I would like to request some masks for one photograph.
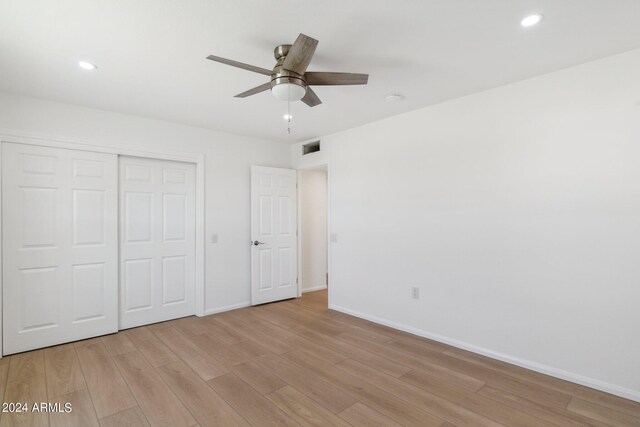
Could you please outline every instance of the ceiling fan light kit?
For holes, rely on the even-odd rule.
[[[292,45],[285,44],[277,46],[274,51],[276,66],[271,70],[212,55],[208,56],[207,59],[251,71],[270,76],[270,82],[236,95],[236,97],[243,98],[269,90],[278,99],[290,102],[301,100],[308,106],[313,107],[322,103],[310,86],[315,85],[363,85],[368,83],[368,74],[325,72],[306,72],[317,47],[318,41],[301,33]]]

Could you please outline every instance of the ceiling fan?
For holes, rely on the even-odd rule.
[[[368,74],[332,72],[307,72],[306,70],[311,61],[319,41],[303,34],[299,34],[293,45],[286,44],[277,46],[274,51],[274,56],[277,61],[275,67],[271,70],[220,57],[209,55],[207,59],[269,76],[271,81],[234,96],[244,98],[270,89],[276,98],[287,101],[295,101],[300,100],[309,106],[313,107],[322,103],[318,96],[309,86],[316,85],[362,85],[368,83]]]

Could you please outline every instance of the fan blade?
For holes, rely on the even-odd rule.
[[[319,40],[314,39],[303,34],[300,34],[290,49],[282,65],[285,70],[291,71],[301,75],[304,74],[315,52]]]
[[[314,91],[309,87],[308,86],[306,92],[305,96],[300,100],[303,102],[307,105],[311,107],[313,107],[322,103],[322,102]]]
[[[272,74],[272,70],[267,69],[255,66],[224,58],[210,55],[206,58],[208,59],[217,62],[240,68],[262,74],[270,76]]]
[[[347,73],[333,72],[306,72],[305,78],[308,85],[360,85],[367,84],[368,80],[368,74]]]
[[[237,95],[235,95],[235,97],[240,98],[245,98],[249,96],[257,94],[267,90],[271,90],[271,83],[269,82],[246,91]]]

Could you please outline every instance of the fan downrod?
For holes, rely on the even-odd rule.
[[[292,45],[288,44],[278,45],[274,50],[274,56],[276,60],[284,59],[288,54]]]

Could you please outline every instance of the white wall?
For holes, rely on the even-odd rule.
[[[301,249],[301,278],[302,292],[324,289],[326,288],[327,258],[327,209],[326,200],[327,174],[325,169],[310,169],[301,171],[299,179],[301,219],[300,223]]]
[[[337,243],[332,243],[330,292],[333,307],[638,400],[640,400],[640,83],[640,49],[394,117],[321,138],[322,152],[301,157],[299,144],[291,149],[296,168],[330,161],[331,231],[337,234]],[[420,300],[412,300],[410,287],[420,286]]]
[[[288,167],[290,162],[289,145],[227,134],[132,116],[0,93],[0,133],[8,131],[24,132],[63,139],[80,140],[87,143],[134,149],[204,154],[206,158],[205,211],[205,282],[205,310],[211,312],[235,306],[248,305],[250,301],[250,196],[250,165],[255,164],[278,167]],[[219,234],[219,242],[212,245],[210,236],[214,233]]]

